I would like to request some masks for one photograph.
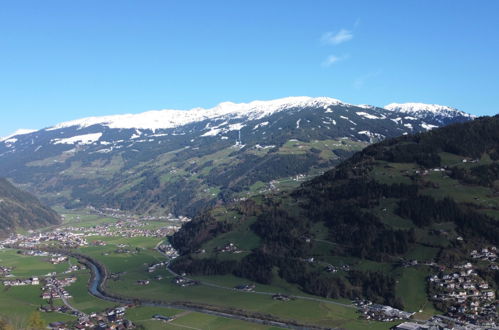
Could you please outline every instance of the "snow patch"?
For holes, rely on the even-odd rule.
[[[434,129],[432,128],[437,128],[438,126],[425,123],[424,121],[421,125],[424,129],[429,130]]]
[[[237,124],[232,124],[228,126],[228,130],[231,131],[236,130],[240,130],[244,127],[246,126],[246,125],[239,123],[235,123]]]
[[[387,117],[382,116],[384,117],[378,117],[368,113],[364,112],[356,112],[357,115],[364,117],[368,119],[383,119]]]
[[[258,124],[254,126],[253,130],[257,129],[257,128],[269,125],[269,122],[267,121],[265,122],[263,122]]]
[[[222,130],[223,129],[217,128],[211,128],[210,131],[207,132],[201,135],[201,137],[214,136],[218,135]]]
[[[88,134],[76,136],[68,138],[60,139],[54,139],[50,141],[54,144],[90,144],[99,140],[101,137],[103,133],[90,133],[92,134]]]
[[[412,124],[408,123],[407,123],[402,126],[404,126],[412,130],[413,128]]]
[[[130,139],[134,139],[139,138],[142,134],[142,132],[136,129],[134,134],[132,135]]]

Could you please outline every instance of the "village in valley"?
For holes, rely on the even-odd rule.
[[[78,301],[81,294],[89,295],[84,281],[89,281],[89,268],[65,251],[90,251],[94,258],[111,258],[106,260],[118,260],[122,257],[135,259],[141,271],[135,272],[124,264],[111,268],[107,278],[112,283],[124,283],[130,277],[134,292],[152,287],[157,287],[158,283],[170,283],[181,290],[207,285],[220,290],[231,290],[245,294],[269,294],[272,300],[287,304],[302,298],[290,294],[261,292],[256,283],[236,283],[230,286],[209,283],[183,273],[178,275],[169,268],[169,261],[180,255],[164,238],[176,232],[182,224],[191,220],[185,217],[138,217],[115,210],[92,210],[87,215],[77,214],[67,218],[62,226],[43,231],[31,231],[21,234],[14,234],[0,242],[0,251],[14,253],[25,258],[34,258],[54,269],[43,274],[39,272],[16,275],[18,267],[2,264],[0,253],[0,274],[5,290],[13,290],[17,287],[36,287],[40,303],[37,309],[43,315],[67,315],[60,318],[50,316],[50,329],[133,329],[137,325],[127,315],[137,309],[142,310],[138,301],[125,304],[106,303],[90,310],[81,310]],[[401,267],[430,267],[436,271],[427,279],[429,299],[446,307],[446,314],[423,321],[414,318],[417,311],[406,311],[360,299],[353,301],[351,306],[356,309],[359,319],[384,323],[396,323],[395,329],[477,329],[482,326],[494,327],[498,325],[496,293],[476,270],[476,263],[485,264],[492,270],[497,270],[497,247],[487,246],[469,252],[468,261],[447,267],[430,262],[421,263],[416,260],[402,261]],[[325,273],[347,273],[352,269],[350,264],[331,264],[311,258],[304,260],[311,264],[320,264]],[[225,255],[239,254],[246,252],[234,242],[227,241],[221,245],[215,246],[210,253]],[[146,317],[153,322],[168,323],[180,319],[173,314],[163,315],[160,309]],[[145,252],[149,255],[156,254],[149,262],[139,263]],[[205,249],[199,249],[198,254],[208,253]],[[98,297],[92,297],[93,301],[99,301]],[[75,285],[80,291],[74,290]]]
[[[184,217],[136,217],[114,210],[107,209],[102,211],[92,210],[91,214],[98,214],[98,217],[89,216],[93,219],[108,219],[108,221],[89,222],[84,220],[88,215],[74,215],[70,221],[65,225],[45,231],[31,231],[21,234],[14,234],[0,242],[0,252],[4,251],[10,255],[16,254],[25,258],[36,258],[37,265],[47,264],[56,267],[59,271],[51,271],[44,274],[33,274],[17,275],[17,271],[25,265],[9,266],[1,265],[1,253],[0,257],[0,272],[1,282],[6,290],[13,290],[17,287],[32,287],[38,290],[37,294],[42,304],[36,309],[43,315],[69,315],[60,319],[72,318],[74,321],[54,321],[49,323],[49,328],[61,330],[66,329],[133,329],[137,327],[124,316],[127,308],[133,307],[133,304],[105,308],[101,311],[85,312],[74,306],[71,287],[75,284],[81,274],[89,274],[86,266],[70,255],[64,253],[64,251],[76,251],[83,248],[104,247],[110,244],[115,247],[112,251],[103,253],[104,256],[110,253],[133,255],[142,249],[123,243],[113,244],[108,240],[149,239],[158,241],[157,248],[162,254],[170,259],[179,255],[168,243],[163,242],[165,237],[171,235],[179,229],[181,224],[191,219]],[[153,272],[159,268],[166,269],[167,260],[149,266],[148,271]],[[157,316],[150,319],[165,321]],[[49,266],[40,266],[39,268],[52,268]],[[87,283],[80,283],[84,288]],[[84,226],[77,226],[80,222]],[[89,295],[88,291],[82,294]]]

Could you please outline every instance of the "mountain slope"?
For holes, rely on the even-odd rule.
[[[480,118],[468,123],[450,125],[424,133],[391,139],[369,146],[332,170],[303,184],[292,192],[256,197],[229,207],[215,208],[200,215],[174,235],[171,243],[184,254],[175,262],[174,267],[189,274],[220,275],[231,274],[261,283],[288,282],[309,293],[327,297],[365,298],[415,311],[424,307],[431,310],[431,299],[438,308],[468,320],[469,315],[457,311],[452,299],[436,300],[442,293],[426,282],[429,275],[442,276],[463,270],[463,264],[469,262],[476,276],[473,280],[495,290],[499,288],[499,277],[491,262],[477,262],[469,256],[472,251],[499,244],[499,116]],[[499,320],[492,304],[490,315],[495,323]],[[479,306],[488,306],[492,302],[483,297]]]
[[[5,236],[19,228],[26,229],[31,229],[54,224],[60,223],[60,218],[57,213],[41,204],[34,196],[15,187],[4,178],[0,178],[0,236]]]
[[[410,112],[400,112],[371,106],[357,106],[329,98],[292,97],[270,101],[256,101],[245,104],[223,103],[211,109],[196,108],[188,111],[170,110],[152,111],[141,114],[87,118],[59,124],[43,130],[9,137],[0,142],[0,171],[16,182],[25,184],[45,201],[52,203],[64,203],[69,207],[93,206],[118,208],[143,213],[173,213],[191,215],[208,205],[246,197],[255,193],[296,185],[304,178],[319,174],[369,144],[387,138],[426,130],[451,123],[471,120],[473,116],[457,111],[444,118],[437,117],[431,112],[416,117]]]

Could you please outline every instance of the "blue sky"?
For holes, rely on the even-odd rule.
[[[400,1],[255,1],[152,1],[101,0],[41,1],[6,0],[0,2],[0,137],[20,128],[41,128],[63,121],[89,116],[140,112],[152,109],[174,108],[211,107],[222,101],[243,102],[301,95],[334,97],[349,103],[383,105],[392,102],[423,102],[449,105],[477,115],[491,115],[499,112],[499,19],[499,1]]]

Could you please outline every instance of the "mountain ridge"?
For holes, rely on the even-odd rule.
[[[244,115],[255,111],[262,116],[269,115],[270,113],[295,107],[314,106],[328,106],[342,104],[346,106],[370,108],[382,108],[407,114],[416,113],[423,111],[437,113],[445,113],[448,117],[451,112],[471,118],[475,117],[455,108],[435,104],[415,103],[391,103],[383,107],[364,104],[360,105],[349,104],[340,100],[328,97],[317,97],[297,96],[263,101],[257,100],[246,103],[222,102],[211,108],[194,108],[186,110],[169,109],[151,110],[135,114],[122,114],[102,116],[85,117],[56,124],[40,130],[54,130],[74,126],[82,128],[98,124],[112,128],[162,129],[171,128],[207,119],[211,119],[230,114]],[[37,130],[21,129],[5,137],[1,137],[0,141],[4,141],[19,135],[23,135],[39,131]]]
[[[451,123],[472,120],[472,116],[455,112],[455,116],[435,117],[431,112],[418,117],[381,108],[351,105],[331,98],[292,97],[270,101],[257,101],[243,104],[223,103],[210,110],[179,111],[149,112],[142,114],[92,118],[67,122],[34,132],[15,136],[0,142],[0,171],[17,183],[26,184],[28,189],[50,204],[63,204],[69,207],[110,207],[139,212],[168,212],[192,216],[202,207],[239,198],[245,198],[255,192],[298,184],[298,180],[321,173],[368,144],[391,137],[423,131]]]

